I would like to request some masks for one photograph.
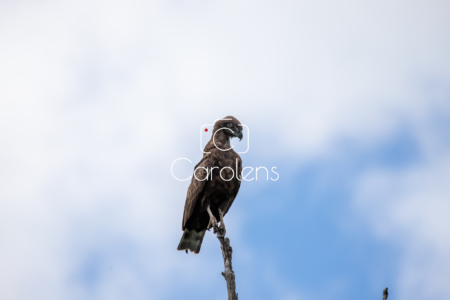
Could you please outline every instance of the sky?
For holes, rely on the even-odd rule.
[[[199,256],[177,251],[188,181],[177,181],[171,174],[172,163],[179,158],[174,171],[187,178],[201,155],[201,127],[231,114],[250,128],[241,144],[248,141],[249,152],[241,154],[244,167],[275,167],[280,179],[245,181],[225,220],[232,247],[237,289],[240,299],[314,300],[319,299],[381,299],[384,287],[389,287],[389,300],[450,299],[450,105],[450,3],[445,1],[284,1],[137,1],[1,1],[0,6],[0,285],[2,298],[10,300],[135,299],[227,299],[219,241],[207,231]]]

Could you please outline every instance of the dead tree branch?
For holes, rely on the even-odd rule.
[[[227,285],[228,296],[228,300],[238,300],[238,295],[236,291],[235,275],[232,266],[232,248],[230,245],[230,240],[224,236],[224,232],[223,228],[216,228],[217,236],[220,243],[223,257],[225,270],[221,273],[224,277],[226,281]]]

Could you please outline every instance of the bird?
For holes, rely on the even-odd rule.
[[[231,139],[235,137],[242,141],[243,135],[242,125],[234,116],[228,116],[224,118],[217,120],[214,125],[211,138],[205,146],[203,156],[199,163],[195,166],[190,185],[188,189],[185,203],[182,224],[183,235],[177,248],[180,251],[185,250],[187,254],[189,250],[195,254],[199,253],[206,230],[213,228],[214,233],[224,236],[226,232],[225,225],[223,219],[230,208],[238,193],[241,183],[242,161],[238,153],[233,150],[231,144]],[[221,223],[218,227],[218,219]]]
[[[383,300],[387,300],[388,296],[388,287],[386,287],[383,291]]]

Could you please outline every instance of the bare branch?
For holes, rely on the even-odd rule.
[[[232,268],[232,248],[230,245],[230,240],[224,237],[224,228],[216,227],[217,233],[217,237],[221,244],[221,248],[224,262],[225,271],[221,273],[224,277],[226,281],[227,285],[228,296],[228,300],[238,300],[238,295],[236,292],[235,274]]]

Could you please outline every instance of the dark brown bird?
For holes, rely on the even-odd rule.
[[[205,231],[213,227],[215,233],[217,228],[220,234],[225,235],[225,227],[223,218],[228,211],[234,200],[239,190],[241,182],[242,162],[240,156],[231,148],[230,141],[232,137],[237,137],[241,140],[243,136],[241,123],[235,117],[229,116],[219,120],[215,123],[211,138],[204,149],[204,154],[201,160],[195,167],[191,182],[187,192],[182,224],[183,235],[178,246],[178,250],[189,250],[197,254],[200,250]],[[218,220],[220,220],[220,225],[218,228]]]

